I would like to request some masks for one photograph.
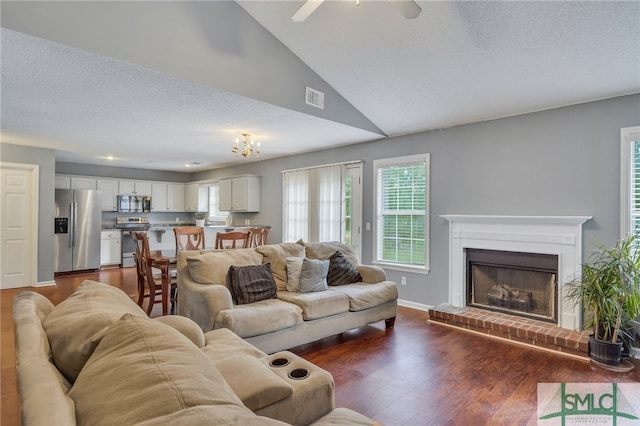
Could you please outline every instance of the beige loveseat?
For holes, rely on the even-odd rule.
[[[269,356],[225,329],[203,333],[197,325],[185,317],[173,316],[151,319],[120,289],[93,281],[85,281],[70,297],[55,307],[47,298],[30,290],[16,295],[13,312],[16,330],[17,370],[23,425],[163,425],[167,424],[256,425],[296,424],[333,425],[341,424],[369,425],[375,422],[358,413],[344,408],[334,409],[334,383],[330,374],[290,352],[281,352]]]
[[[355,249],[350,246],[334,242],[313,243],[300,241],[296,243],[284,243],[260,246],[256,248],[219,251],[190,251],[179,253],[177,266],[178,288],[178,313],[192,319],[204,330],[227,328],[265,352],[270,353],[290,348],[382,320],[386,320],[386,328],[392,327],[396,316],[398,292],[396,283],[387,280],[383,268],[360,264]],[[350,266],[357,271],[358,281],[335,284],[329,280],[327,290],[303,292],[291,289],[291,278],[288,272],[292,259],[334,259],[337,252],[348,261],[346,267]],[[238,267],[269,264],[277,290],[272,298],[244,304],[235,303],[234,297],[227,281],[230,266]],[[331,265],[328,274],[332,275]]]

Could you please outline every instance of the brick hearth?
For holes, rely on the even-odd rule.
[[[504,339],[542,349],[550,350],[587,359],[588,331],[575,331],[559,327],[550,323],[471,307],[459,308],[445,304],[429,309],[429,321],[459,328],[478,333],[486,334],[492,337]]]

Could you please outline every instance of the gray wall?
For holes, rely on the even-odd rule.
[[[400,286],[400,298],[425,305],[447,302],[448,264],[448,222],[438,216],[444,214],[555,215],[588,215],[593,217],[584,227],[584,255],[588,256],[595,243],[612,244],[619,236],[620,200],[620,128],[640,125],[640,94],[612,99],[456,127],[444,130],[391,138],[383,140],[194,174],[195,179],[230,176],[245,173],[254,173],[262,176],[263,210],[252,218],[252,223],[267,223],[273,225],[271,241],[276,242],[281,240],[282,194],[281,170],[353,160],[364,160],[364,222],[374,223],[372,171],[373,160],[427,152],[431,153],[431,242],[431,271],[428,275],[412,274],[387,270],[390,279],[400,282],[400,276],[407,276],[407,286]],[[372,259],[372,232],[365,231],[363,237],[363,261],[368,264]]]
[[[400,298],[418,303],[435,304],[447,301],[448,265],[448,223],[438,216],[444,214],[575,215],[589,215],[594,217],[584,228],[584,254],[589,255],[594,242],[611,244],[619,237],[620,198],[619,194],[620,128],[640,125],[640,94],[435,131],[349,146],[193,174],[168,174],[130,169],[85,167],[77,165],[61,164],[55,166],[59,173],[81,174],[156,180],[198,180],[251,173],[261,175],[263,200],[261,212],[256,214],[235,214],[236,220],[251,218],[252,224],[272,224],[271,242],[280,242],[282,233],[282,170],[352,160],[362,160],[364,164],[364,222],[373,222],[372,160],[427,152],[431,153],[431,241],[431,272],[427,275],[403,273],[387,270],[389,278],[398,282],[401,276],[407,276],[407,286],[400,286]],[[40,184],[39,281],[53,280],[52,235],[51,228],[54,199],[54,151],[2,144],[1,161],[40,164]],[[372,261],[372,232],[364,232],[363,239],[363,263]]]
[[[39,200],[38,213],[39,217],[38,224],[38,266],[37,279],[40,283],[52,281],[54,277],[53,240],[54,196],[55,151],[48,149],[27,147],[2,143],[0,147],[0,161],[11,163],[34,164],[39,166]]]

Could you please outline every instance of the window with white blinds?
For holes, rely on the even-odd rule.
[[[640,126],[636,127],[626,128],[621,129],[621,199],[622,203],[621,210],[621,236],[623,237],[634,232],[640,232]]]
[[[390,268],[415,271],[420,270],[429,271],[428,236],[429,210],[429,153],[411,156],[378,160],[374,160],[374,178],[376,225],[374,229],[374,262]]]
[[[208,221],[211,223],[224,223],[226,219],[230,212],[219,210],[219,184],[215,183],[208,186]]]

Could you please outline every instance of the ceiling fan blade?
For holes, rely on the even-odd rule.
[[[295,22],[301,22],[305,20],[322,4],[324,0],[307,0],[292,16],[292,20]]]
[[[414,1],[410,0],[387,0],[407,19],[413,19],[417,17],[421,12],[421,8]]]

